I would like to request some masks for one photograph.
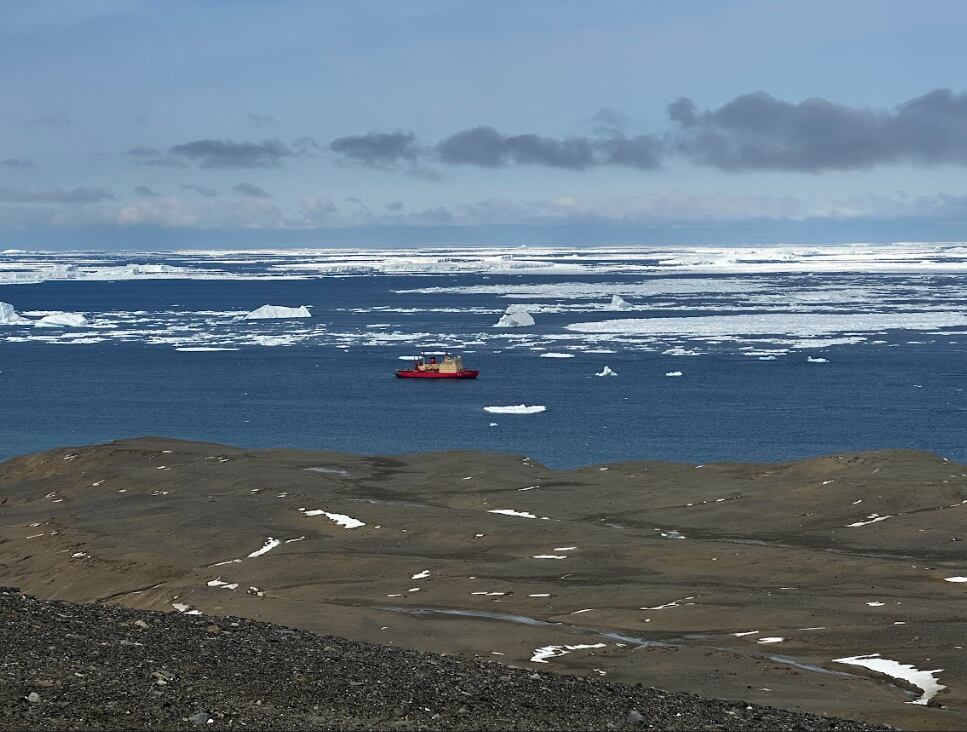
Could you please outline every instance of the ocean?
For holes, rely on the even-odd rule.
[[[965,349],[967,345],[967,247],[958,243],[754,247],[572,247],[72,253],[0,253],[0,301],[13,306],[0,330],[0,459],[59,446],[89,444],[138,435],[160,435],[254,447],[290,447],[373,454],[456,449],[514,452],[560,468],[627,460],[770,461],[865,449],[914,448],[967,460]],[[419,352],[461,353],[467,365],[482,372],[477,380],[431,382],[394,379],[394,371]],[[265,304],[308,308],[311,318],[245,320],[244,315]],[[510,306],[532,314],[534,326],[496,328],[495,324]],[[538,414],[493,414],[485,406],[545,406]],[[80,314],[75,326],[37,324],[52,313]],[[607,365],[616,376],[598,376]]]

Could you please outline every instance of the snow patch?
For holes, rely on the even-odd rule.
[[[920,689],[922,693],[919,698],[905,703],[925,706],[939,692],[947,687],[940,684],[935,675],[944,670],[938,669],[927,671],[917,669],[911,665],[884,658],[878,653],[833,659],[834,663],[860,666],[894,678],[903,680]]]
[[[261,548],[249,554],[247,558],[253,558],[261,556],[265,554],[281,544],[282,541],[269,537]]]
[[[518,511],[511,509],[494,509],[487,511],[491,513],[533,519],[549,520],[549,517],[539,517],[531,513],[524,511]]]
[[[596,649],[606,647],[605,643],[598,643],[596,644],[556,645],[541,647],[535,649],[530,661],[536,663],[548,663],[548,659],[562,656],[576,650]]]
[[[303,508],[299,510],[305,517],[311,517],[321,515],[325,516],[337,524],[347,529],[354,529],[366,525],[364,522],[346,515],[328,512],[320,509],[312,510],[307,510]]]

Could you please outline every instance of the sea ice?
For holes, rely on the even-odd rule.
[[[938,669],[927,671],[919,670],[910,664],[904,664],[893,660],[882,658],[879,653],[833,659],[834,663],[861,666],[885,675],[904,680],[922,690],[921,696],[914,700],[905,703],[920,705],[926,705],[940,691],[948,687],[940,684],[938,679],[934,675],[944,670]]]
[[[540,358],[546,358],[565,359],[574,358],[574,354],[567,353],[548,352],[540,354]]]
[[[807,363],[828,363],[828,360],[826,358],[818,357],[807,357]]]
[[[609,366],[605,365],[601,371],[594,374],[599,377],[614,376],[618,376],[617,372],[613,371]]]
[[[510,305],[494,326],[497,328],[526,327],[535,325],[535,321],[531,314],[520,305]]]
[[[310,318],[311,314],[305,304],[297,308],[266,304],[246,314],[242,319],[249,320],[274,319]]]
[[[673,371],[671,372],[666,372],[665,375],[667,377],[680,377],[684,374],[680,371]]]
[[[0,302],[0,325],[22,325],[29,324],[31,321],[19,315],[11,304],[4,302]]]
[[[522,404],[521,405],[501,406],[487,406],[483,409],[489,413],[508,414],[531,414],[543,412],[547,409],[542,405],[534,405],[530,406]]]
[[[608,309],[614,311],[625,311],[630,310],[634,307],[620,296],[621,295],[614,294]]]
[[[89,324],[86,318],[82,315],[78,313],[62,312],[51,313],[34,322],[35,327],[84,327]]]

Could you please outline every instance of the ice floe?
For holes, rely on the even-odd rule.
[[[828,363],[828,359],[821,357],[807,357],[807,363]]]
[[[667,377],[680,377],[684,375],[681,371],[672,371],[670,372],[666,372],[665,375]]]
[[[541,359],[542,358],[567,359],[574,358],[574,354],[569,353],[547,352],[540,354]]]
[[[89,325],[88,321],[82,314],[66,312],[54,312],[46,315],[33,323],[35,327],[85,327]]]
[[[359,527],[366,526],[365,522],[346,515],[328,512],[320,509],[308,510],[301,508],[300,511],[304,516],[309,517],[323,515],[339,525],[347,529],[354,529]]]
[[[548,663],[548,659],[565,655],[576,650],[584,650],[597,649],[606,647],[606,643],[599,643],[595,644],[555,645],[536,648],[530,660],[531,662],[538,663]]]
[[[608,310],[617,311],[625,311],[630,310],[634,307],[619,295],[615,294],[612,297]]]
[[[903,680],[918,688],[923,692],[917,699],[905,703],[920,705],[927,705],[936,694],[947,687],[939,683],[939,679],[935,675],[944,669],[936,669],[928,671],[918,669],[911,665],[884,658],[878,653],[833,659],[835,663],[860,666],[894,678]]]
[[[533,414],[546,411],[546,406],[540,405],[531,405],[519,404],[521,405],[499,406],[485,406],[483,410],[490,413],[505,414]]]
[[[619,375],[608,366],[606,364],[601,371],[595,373],[595,376],[604,377],[611,376],[615,376]]]
[[[529,327],[535,325],[535,321],[532,315],[520,305],[510,305],[494,326],[494,327],[499,328]]]
[[[24,325],[29,324],[33,322],[19,315],[11,304],[4,302],[0,302],[0,325]]]
[[[311,314],[306,306],[292,307],[273,305],[266,304],[246,314],[243,319],[250,320],[285,319],[302,318],[311,318]]]

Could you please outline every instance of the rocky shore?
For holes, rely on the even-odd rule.
[[[0,592],[0,728],[8,730],[86,729],[359,729],[494,730],[513,729],[814,730],[870,730],[884,727],[839,719],[598,680],[509,667],[490,661],[463,659],[365,643],[237,618],[142,611],[113,606],[44,601],[5,587]]]

